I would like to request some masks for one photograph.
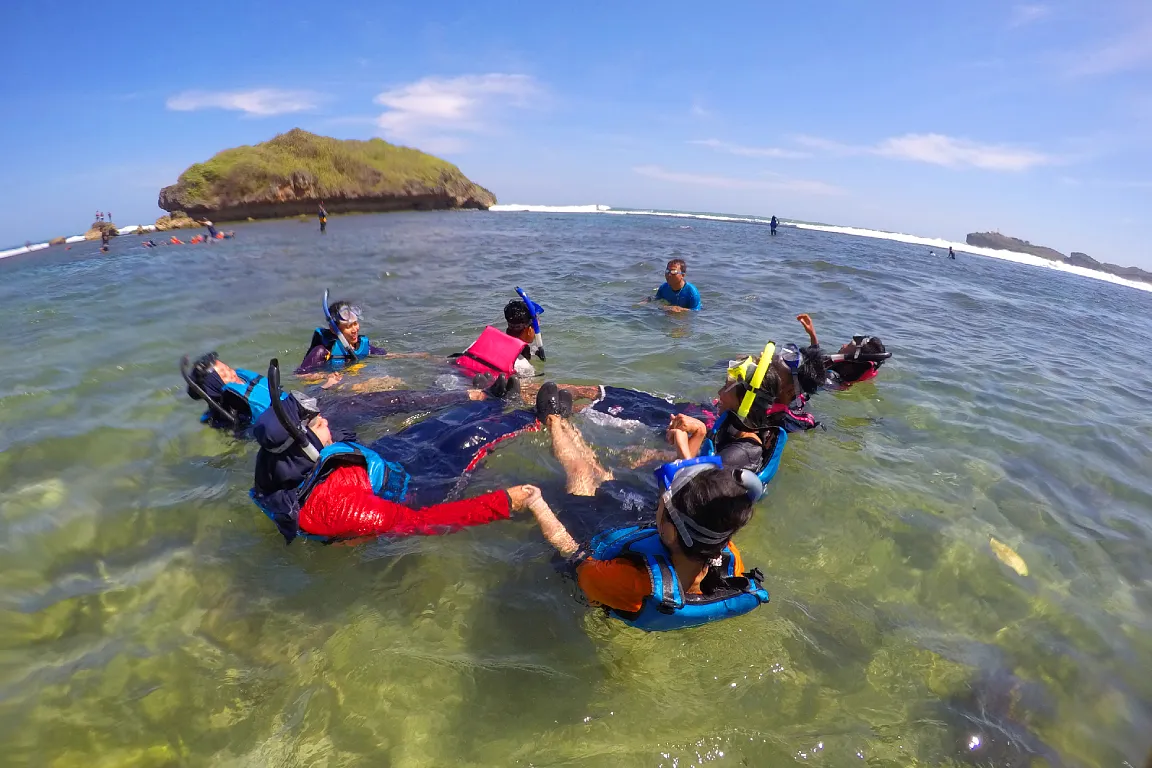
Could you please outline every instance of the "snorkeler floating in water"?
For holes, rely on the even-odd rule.
[[[335,434],[314,400],[294,393],[286,397],[281,394],[276,360],[270,362],[267,379],[273,398],[272,406],[254,423],[253,432],[259,446],[251,495],[255,503],[271,518],[288,543],[300,535],[327,541],[372,536],[437,535],[506,518],[515,510],[522,509],[536,490],[530,486],[515,486],[468,499],[415,509],[405,504],[413,495],[421,476],[411,476],[402,464],[383,458],[375,449],[353,442],[353,436],[338,429]],[[534,419],[523,411],[516,422],[486,411],[465,436],[456,434],[463,421],[446,422],[447,439],[440,444],[455,447],[457,455],[441,457],[451,471],[463,472],[491,445],[528,427]],[[426,452],[432,444],[428,437],[430,419],[415,441],[426,453],[413,466],[415,471],[426,472],[436,464]],[[403,432],[391,438],[395,441],[404,441]]]
[[[648,631],[682,629],[746,613],[769,601],[759,571],[745,572],[742,558],[730,538],[752,518],[753,503],[763,495],[763,483],[750,471],[725,467],[718,456],[665,464],[656,473],[659,494],[654,525],[645,523],[600,529],[583,547],[540,496],[527,501],[547,541],[574,564],[578,584],[589,599],[629,625]],[[565,470],[568,495],[564,508],[578,507],[573,500],[586,497],[594,507],[607,506],[605,520],[614,517],[619,500],[603,486],[613,481],[570,420],[570,402],[561,391],[547,385],[540,391],[537,414],[548,427],[555,454]]]
[[[878,337],[859,334],[854,336],[851,342],[842,345],[836,353],[831,355],[822,355],[826,372],[825,386],[835,389],[845,389],[855,383],[874,378],[878,373],[881,366],[892,356]],[[819,349],[819,344],[812,320],[806,313],[797,316],[809,337],[812,348]]]
[[[233,368],[222,361],[214,351],[199,357],[190,367],[187,355],[182,359],[180,367],[191,399],[204,401],[209,408],[200,419],[214,427],[243,431],[260,417],[271,405],[271,395],[266,377],[249,370]],[[351,387],[351,397],[343,396],[339,388],[326,387],[326,411],[338,413],[340,423],[358,423],[371,419],[424,410],[433,410],[474,401],[514,399],[520,394],[518,381],[499,378],[478,379],[472,389],[444,391],[418,391],[390,387],[399,380],[387,380],[390,389],[362,391],[358,385]],[[364,383],[370,386],[373,380]]]

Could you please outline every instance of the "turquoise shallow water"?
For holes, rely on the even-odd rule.
[[[1140,353],[1152,333],[1150,294],[1074,276],[971,256],[949,263],[911,245],[787,229],[771,240],[763,227],[645,217],[469,213],[335,217],[325,238],[298,221],[242,225],[234,242],[146,251],[124,236],[103,256],[90,245],[0,260],[0,301],[7,318],[0,397],[0,764],[36,766],[211,765],[862,765],[1138,765],[1152,741],[1152,379]],[[371,337],[398,351],[458,352],[521,284],[546,306],[547,376],[566,382],[609,383],[705,400],[719,384],[717,362],[773,339],[802,341],[794,314],[810,311],[826,345],[862,330],[881,335],[896,356],[876,381],[814,401],[828,431],[793,436],[776,482],[739,542],[747,560],[767,572],[772,604],[745,618],[685,632],[644,636],[583,607],[527,518],[447,536],[332,547],[284,543],[247,498],[254,448],[200,426],[175,367],[180,354],[216,349],[229,362],[260,369],[271,355],[297,362],[316,323],[322,288],[360,300]],[[503,446],[472,479],[468,493],[520,482],[555,483],[559,470],[540,434]],[[707,307],[700,315],[672,316],[632,303],[653,288],[669,257],[685,257]],[[656,441],[577,418],[607,465],[618,466],[627,447]],[[442,387],[445,370],[433,360],[372,361],[369,371]],[[1030,572],[1023,577],[995,558],[992,536],[1019,552]],[[396,418],[361,430],[367,438],[400,425]]]

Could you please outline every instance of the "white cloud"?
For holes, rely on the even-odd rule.
[[[998,171],[1024,171],[1033,167],[1056,163],[1058,158],[1034,150],[998,144],[987,144],[940,134],[908,134],[883,140],[875,145],[851,145],[812,136],[794,136],[794,142],[815,150],[844,155],[871,155],[919,162],[953,168],[970,167]]]
[[[1143,68],[1152,64],[1152,23],[1147,23],[1092,50],[1082,52],[1070,69],[1071,75],[1084,76],[1106,75]]]
[[[384,137],[396,141],[419,144],[421,148],[442,152],[461,151],[466,145],[460,134],[490,132],[499,121],[500,113],[508,108],[527,108],[543,93],[532,77],[518,74],[486,74],[444,78],[430,77],[383,92],[374,100],[389,109],[377,118],[377,125]]]
[[[759,157],[783,159],[799,159],[809,157],[809,153],[773,147],[752,147],[729,143],[714,139],[689,141],[690,144],[708,147],[723,152],[746,157]]]
[[[1012,8],[1012,15],[1008,25],[1010,29],[1029,25],[1037,22],[1049,16],[1051,12],[1051,7],[1040,4],[1018,4]]]
[[[734,190],[747,189],[769,190],[812,195],[838,195],[846,193],[844,189],[823,182],[779,177],[768,179],[745,178],[719,175],[690,173],[667,170],[658,165],[645,165],[632,168],[634,172],[645,177],[672,183]]]
[[[204,109],[220,109],[244,112],[248,115],[261,117],[312,110],[317,107],[320,101],[320,95],[312,92],[299,90],[286,90],[271,88],[263,88],[241,91],[208,91],[192,90],[183,92],[169,98],[166,103],[168,109],[178,111],[192,111]]]
[[[921,162],[955,168],[969,166],[987,170],[1008,171],[1020,171],[1053,162],[1053,157],[1031,150],[1001,145],[984,144],[937,134],[908,134],[883,141],[874,150],[877,155]]]

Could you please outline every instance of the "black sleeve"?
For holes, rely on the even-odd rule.
[[[736,440],[724,446],[718,451],[718,455],[722,458],[725,469],[747,469],[754,472],[759,471],[763,458],[763,449],[761,445],[751,440]]]

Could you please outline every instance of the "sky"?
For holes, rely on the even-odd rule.
[[[382,138],[444,156],[506,203],[656,208],[776,216],[962,240],[967,232],[993,230],[1105,261],[1152,268],[1152,241],[1143,231],[1152,221],[1152,4],[1146,0],[924,3],[920,0],[826,0],[820,3],[740,2],[520,3],[306,2],[202,2],[190,7],[124,2],[105,4],[16,0],[5,4],[6,42],[0,57],[0,88],[6,117],[0,122],[0,247],[85,231],[97,210],[111,211],[117,224],[150,223],[158,216],[157,193],[189,165],[228,147],[257,143],[294,127],[340,138]]]

